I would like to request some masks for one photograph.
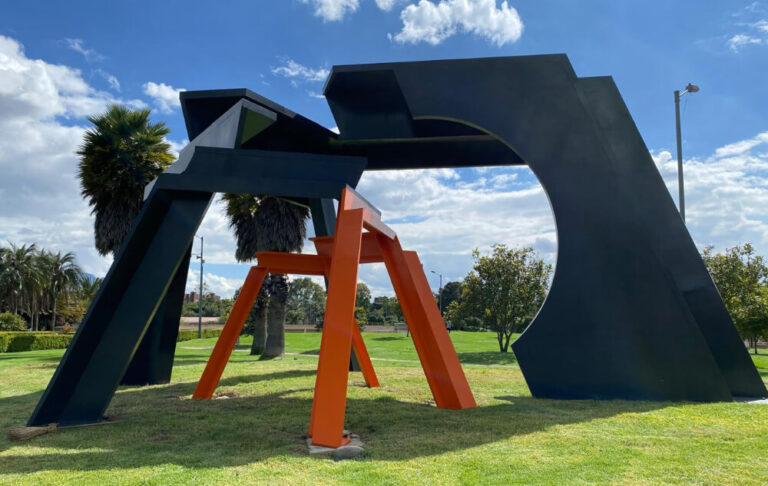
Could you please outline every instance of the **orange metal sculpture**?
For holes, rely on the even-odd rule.
[[[334,236],[313,238],[318,255],[265,252],[257,253],[258,265],[251,268],[193,395],[197,399],[211,398],[267,273],[323,275],[328,277],[328,292],[309,430],[313,444],[329,447],[339,447],[349,441],[343,435],[350,353],[353,347],[368,387],[378,387],[378,381],[354,317],[358,270],[360,263],[384,262],[391,279],[437,407],[451,409],[473,408],[476,404],[416,253],[403,250],[395,233],[381,221],[379,213],[351,188],[345,188],[341,197]]]

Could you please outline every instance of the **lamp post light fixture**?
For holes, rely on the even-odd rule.
[[[430,272],[439,276],[439,293],[438,297],[439,303],[439,308],[441,316],[443,315],[442,302],[442,280],[443,276],[439,273],[434,271],[430,271]]]
[[[679,105],[680,103],[680,98],[687,93],[693,93],[697,92],[701,89],[696,85],[689,83],[682,92],[678,90],[674,91],[675,112],[676,122],[676,134],[677,152],[678,174],[679,202],[679,211],[685,225],[685,209],[684,188],[683,173],[682,150],[681,132],[680,111]]]

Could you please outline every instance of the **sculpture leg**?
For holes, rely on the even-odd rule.
[[[155,190],[149,197],[96,297],[28,423],[33,426],[55,423],[71,425],[99,422],[183,260],[213,195],[207,192]]]
[[[476,403],[468,384],[440,313],[436,305],[421,264],[415,252],[401,250],[399,241],[381,237],[379,239],[384,260],[416,348],[417,352],[436,403],[439,408],[460,409],[476,407]]]
[[[311,214],[315,235],[319,237],[333,235],[336,221],[336,211],[334,205],[334,199],[310,199],[310,206]],[[354,348],[350,356],[349,371],[363,371]],[[327,276],[326,278],[326,292],[328,288]]]
[[[224,326],[204,371],[193,394],[193,398],[200,399],[211,399],[218,384],[247,318],[255,302],[267,273],[267,269],[260,267],[252,267],[249,272]]]
[[[310,433],[313,444],[329,447],[338,447],[345,443],[343,436],[349,361],[354,323],[354,310],[363,225],[363,210],[358,210],[341,211],[339,218],[332,252],[327,301],[310,424]]]
[[[191,251],[191,247],[187,251],[186,256],[180,265],[163,300],[125,374],[121,382],[122,385],[140,386],[144,385],[165,384],[170,382],[179,327]]]
[[[379,387],[379,382],[363,339],[359,328],[357,324],[353,325],[352,344],[352,350],[358,358],[359,366],[368,387]]]

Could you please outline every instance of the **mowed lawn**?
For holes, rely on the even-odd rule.
[[[43,351],[0,355],[0,484],[225,484],[248,483],[283,484],[581,484],[592,483],[635,484],[768,484],[768,405],[741,403],[696,404],[616,401],[564,401],[532,399],[512,354],[498,354],[494,333],[453,333],[452,337],[479,405],[477,409],[458,411],[436,409],[410,340],[402,334],[364,334],[382,385],[378,390],[365,388],[360,373],[351,373],[345,424],[365,442],[365,455],[358,460],[338,462],[309,456],[303,438],[309,419],[319,334],[288,334],[286,358],[262,363],[247,354],[247,338],[235,352],[217,393],[230,398],[198,402],[189,398],[215,341],[197,340],[180,343],[171,385],[120,389],[107,412],[117,420],[111,425],[68,430],[18,443],[8,442],[4,431],[26,421],[60,359],[63,351]],[[768,355],[755,359],[764,380],[768,380]]]

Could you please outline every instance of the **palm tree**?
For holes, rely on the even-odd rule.
[[[159,175],[173,160],[169,146],[164,137],[171,131],[162,123],[153,124],[149,122],[150,109],[134,110],[112,104],[104,114],[87,118],[94,126],[86,131],[83,143],[78,153],[81,157],[79,172],[83,197],[87,199],[95,215],[95,224],[94,228],[96,247],[100,254],[117,253],[141,207],[145,186]]]
[[[82,274],[77,283],[77,291],[79,298],[85,302],[87,308],[90,304],[90,303],[95,297],[102,283],[102,278],[93,278],[86,274]]]
[[[41,254],[43,262],[46,286],[50,300],[52,315],[50,330],[53,330],[56,324],[57,314],[57,301],[60,295],[65,295],[71,293],[82,279],[83,273],[79,266],[75,263],[75,255],[70,252],[63,254],[61,252],[53,253],[45,251]]]
[[[226,211],[237,240],[236,258],[240,261],[248,261],[253,259],[257,251],[271,251],[292,252],[301,250],[306,234],[306,221],[309,215],[308,208],[290,201],[274,197],[261,197],[250,195],[236,195],[228,194],[223,197],[227,204]],[[281,356],[284,352],[284,334],[285,308],[288,291],[287,275],[282,274],[270,274],[265,284],[268,296],[266,318],[266,340],[261,355],[263,360]],[[259,317],[264,312],[256,312],[257,322],[252,353],[257,352],[260,345]]]
[[[0,285],[7,301],[13,313],[19,314],[25,310],[25,305],[32,323],[31,305],[35,300],[35,294],[38,289],[41,277],[37,260],[38,250],[35,244],[18,246],[9,242],[9,247],[2,252],[2,265],[0,265]]]

